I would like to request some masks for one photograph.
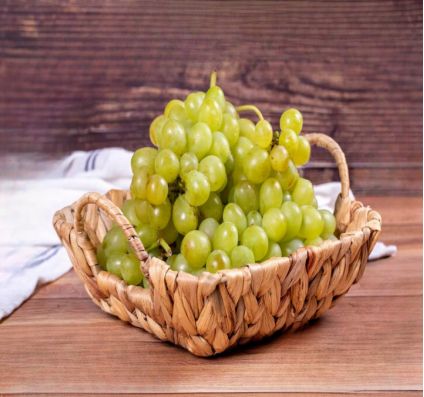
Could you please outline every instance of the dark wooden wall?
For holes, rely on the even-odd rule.
[[[132,149],[147,143],[149,123],[171,97],[184,97],[189,91],[206,88],[211,70],[217,69],[219,81],[229,98],[237,104],[255,103],[276,126],[281,111],[288,106],[298,107],[304,114],[306,132],[324,132],[334,137],[345,150],[350,166],[353,186],[356,192],[378,194],[420,194],[422,190],[422,4],[420,0],[379,1],[148,1],[82,0],[52,1],[0,0],[0,153],[36,151],[55,154],[76,149],[122,146]],[[328,157],[319,152],[314,157],[316,168],[308,172],[317,182],[337,177]]]

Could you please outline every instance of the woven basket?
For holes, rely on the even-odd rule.
[[[341,180],[341,193],[337,200],[335,212],[339,241],[325,241],[321,246],[301,248],[288,257],[272,258],[260,264],[249,265],[239,269],[223,270],[216,274],[204,273],[199,277],[183,272],[172,271],[164,261],[148,255],[133,228],[119,208],[129,196],[128,192],[113,190],[105,196],[95,193],[88,193],[72,205],[57,212],[53,220],[54,226],[73,263],[74,268],[92,299],[102,310],[153,334],[158,338],[182,346],[197,356],[210,356],[224,351],[236,345],[268,336],[279,330],[294,330],[326,312],[340,296],[344,295],[362,276],[369,255],[379,235],[381,228],[381,218],[379,214],[359,202],[349,200],[349,182],[348,169],[344,155],[337,143],[327,136],[320,134],[304,135],[311,143],[328,149],[336,160]],[[113,222],[122,228],[141,263],[141,267],[150,284],[149,290],[136,286],[128,286],[124,281],[99,268],[95,251]]]

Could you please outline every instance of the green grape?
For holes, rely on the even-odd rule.
[[[262,226],[270,240],[278,241],[282,240],[285,235],[287,228],[287,223],[284,215],[282,211],[278,208],[271,208],[264,213],[262,220]]]
[[[225,163],[225,167],[226,169],[227,175],[229,175],[233,172],[235,165],[234,158],[230,151],[227,159]]]
[[[264,258],[268,250],[268,238],[266,233],[262,227],[256,225],[252,225],[247,227],[243,233],[241,240],[241,244],[251,249],[254,255],[255,261],[259,261]]]
[[[321,235],[324,228],[324,222],[320,212],[312,206],[305,205],[301,207],[302,215],[302,224],[298,234],[301,237],[307,240],[312,240]]]
[[[312,183],[308,180],[300,177],[297,181],[291,194],[292,200],[300,206],[305,205],[310,205],[314,198],[314,191]]]
[[[171,255],[171,256],[167,258],[166,262],[171,269],[175,266],[174,265],[177,255],[175,254]]]
[[[190,152],[186,152],[181,156],[180,161],[180,175],[183,180],[184,180],[186,175],[191,171],[193,170],[197,170],[198,166],[198,160],[195,154]]]
[[[100,266],[102,270],[106,270],[107,255],[103,246],[103,244],[101,244],[97,247],[96,252],[96,256],[98,265]]]
[[[285,217],[287,225],[286,235],[285,233],[284,240],[286,241],[290,240],[297,236],[299,231],[302,224],[302,212],[300,208],[296,203],[291,201],[287,201],[282,204],[281,209]]]
[[[134,174],[138,172],[142,167],[146,167],[152,174],[154,171],[155,159],[158,153],[157,149],[150,147],[144,147],[135,151],[131,159],[131,169]]]
[[[199,166],[199,171],[203,173],[207,178],[209,182],[210,186],[210,190],[213,192],[222,190],[225,186],[227,182],[227,177],[225,167],[221,160],[217,156],[209,155],[200,161]]]
[[[152,205],[146,200],[135,200],[135,211],[137,216],[140,221],[141,224],[148,224],[150,221],[150,214]]]
[[[113,252],[108,256],[106,264],[106,268],[108,272],[113,274],[120,278],[122,278],[121,269],[122,262],[125,257],[124,253]]]
[[[199,109],[198,116],[198,120],[207,124],[208,124],[212,131],[217,131],[220,127],[222,123],[223,117],[222,111],[217,101],[210,98],[205,98],[202,104]]]
[[[313,239],[307,240],[304,241],[304,246],[318,246],[322,244],[324,240],[320,237],[319,236]]]
[[[227,139],[230,146],[231,147],[233,147],[237,142],[239,138],[239,126],[237,118],[236,118],[229,114],[224,114],[223,116],[222,123],[220,129]]]
[[[247,212],[258,210],[259,206],[259,200],[258,195],[253,185],[247,181],[241,181],[235,185],[234,190],[234,195],[233,200],[236,204],[240,206],[244,213],[249,213]]]
[[[306,164],[309,162],[311,153],[311,148],[309,142],[305,137],[299,135],[298,140],[298,146],[296,151],[292,156],[293,160],[296,165],[297,166],[301,166]]]
[[[240,245],[236,247],[231,251],[231,263],[233,268],[239,268],[249,264],[254,264],[255,262],[255,258],[253,253],[251,249],[243,245]]]
[[[176,241],[178,237],[178,233],[172,221],[171,219],[164,229],[160,230],[160,237],[164,239],[168,244],[172,244]]]
[[[168,194],[168,185],[166,181],[162,176],[156,174],[151,176],[147,185],[146,193],[146,197],[149,202],[154,205],[160,205],[165,202]]]
[[[330,211],[326,210],[322,209],[324,210],[319,210],[320,213],[324,222],[324,227],[322,232],[321,235],[323,239],[327,239],[329,237],[333,235],[336,229],[336,220],[334,216]]]
[[[106,234],[103,241],[103,246],[105,250],[106,255],[109,255],[110,252],[126,252],[128,248],[128,240],[126,236],[122,230],[119,226],[113,226]]]
[[[168,119],[162,114],[161,114],[154,119],[150,125],[149,132],[149,136],[152,143],[157,147],[158,143],[157,137],[161,132],[164,125]]]
[[[206,234],[211,242],[212,242],[213,237],[217,228],[218,228],[219,224],[217,220],[213,218],[205,218],[200,224],[198,230],[201,231]]]
[[[240,118],[238,121],[239,125],[240,135],[241,136],[245,137],[252,141],[255,134],[255,125],[251,120],[244,118]]]
[[[248,138],[244,137],[240,137],[238,141],[233,150],[233,152],[235,163],[241,166],[245,160],[247,155],[254,147],[254,145]]]
[[[259,197],[259,205],[261,214],[264,214],[268,209],[273,208],[280,208],[282,203],[283,195],[282,189],[280,184],[277,179],[273,178],[269,178],[263,182],[260,188]]]
[[[149,223],[153,228],[157,230],[161,230],[165,228],[170,220],[171,216],[172,207],[169,199],[166,199],[164,203],[160,205],[156,206],[149,206]]]
[[[230,147],[227,139],[223,133],[218,131],[213,133],[212,140],[212,145],[210,149],[209,154],[216,156],[224,163],[226,163],[229,158],[231,154]]]
[[[178,158],[176,154],[169,149],[161,149],[158,153],[155,159],[155,172],[164,178],[168,183],[172,183],[178,176],[180,170],[180,166]]]
[[[252,225],[256,225],[261,226],[262,224],[262,216],[259,211],[251,210],[253,211],[249,211],[247,215],[247,224],[248,226]]]
[[[193,206],[200,206],[204,204],[208,200],[210,193],[210,186],[208,180],[205,175],[198,171],[194,170],[188,173],[185,179],[185,188],[186,190],[185,197],[188,203]]]
[[[147,167],[143,166],[134,173],[132,179],[130,187],[131,194],[132,198],[146,199],[147,195],[147,187],[151,177],[152,173]]]
[[[181,246],[181,252],[186,259],[190,267],[194,269],[199,269],[205,265],[209,255],[211,251],[211,245],[208,236],[204,233],[198,230],[192,230],[186,234],[182,241]]]
[[[228,222],[224,222],[220,224],[216,230],[212,240],[213,242],[213,249],[216,250],[218,249],[223,250],[229,255],[231,251],[237,245],[238,239],[238,232],[236,226],[232,223]]]
[[[134,254],[127,254],[122,259],[120,268],[122,277],[127,284],[132,285],[137,285],[141,283],[143,278],[143,274],[140,268],[140,262]]]
[[[272,141],[273,136],[273,132],[271,124],[266,120],[261,120],[256,124],[255,131],[255,132],[252,138],[252,142],[264,149],[267,149],[270,145]]]
[[[280,245],[282,253],[282,256],[287,257],[297,250],[302,247],[304,247],[303,241],[299,239],[293,239],[289,241],[281,243]]]
[[[303,124],[303,118],[301,113],[298,109],[291,108],[282,113],[282,114],[280,118],[280,126],[281,130],[287,129],[291,129],[292,130],[297,134],[301,132]]]
[[[145,249],[149,249],[152,245],[156,243],[159,237],[158,232],[158,231],[151,226],[147,224],[142,224],[136,228],[136,231]]]
[[[271,165],[268,153],[267,151],[258,147],[254,147],[246,156],[243,166],[243,170],[248,180],[252,183],[257,184],[261,183],[267,179],[271,171]]]
[[[292,201],[292,197],[290,193],[290,192],[287,191],[283,193],[283,202]]]
[[[213,218],[219,221],[221,220],[223,209],[223,205],[220,197],[219,194],[215,193],[211,193],[207,201],[199,208],[200,210],[201,215],[205,218]]]
[[[216,101],[222,110],[224,110],[226,106],[226,102],[224,93],[222,89],[218,86],[214,85],[215,86],[210,87],[206,93],[206,99],[208,99]]]
[[[240,237],[247,226],[247,222],[246,217],[242,209],[236,203],[230,203],[225,206],[223,213],[223,221],[233,223],[236,227]]]
[[[178,254],[173,262],[172,267],[173,270],[178,271],[190,273],[194,270],[189,265],[186,259],[183,255],[184,254]]]
[[[291,190],[293,189],[299,177],[299,174],[297,169],[293,162],[289,159],[289,164],[287,170],[283,172],[279,173],[279,172],[275,173],[275,177],[279,181],[281,186],[284,191]]]
[[[282,256],[282,251],[280,246],[278,243],[270,241],[269,243],[269,247],[267,253],[264,258],[263,260],[265,260],[276,257],[277,258]]]
[[[177,231],[181,234],[186,235],[190,231],[196,229],[198,224],[198,219],[196,209],[187,202],[183,196],[179,196],[176,200],[173,206],[172,219],[175,227]]]
[[[148,254],[152,257],[156,257],[157,258],[162,259],[162,252],[160,248],[156,246],[148,250]]]
[[[232,180],[234,184],[237,184],[241,182],[242,181],[247,181],[247,178],[244,172],[242,165],[240,164],[235,163],[235,165],[232,174]]]
[[[226,101],[225,106],[224,113],[230,114],[231,116],[236,118],[237,120],[239,116],[236,109],[233,104],[228,101]]]
[[[205,93],[203,92],[194,92],[189,94],[186,98],[184,103],[186,112],[190,120],[194,121],[195,123],[198,119],[198,113],[199,109],[202,104],[205,97]]]
[[[212,145],[212,133],[208,125],[202,122],[198,122],[190,128],[187,134],[187,144],[188,150],[196,155],[199,160],[206,156],[210,150]]]
[[[163,126],[162,130],[160,132],[157,136],[158,146],[163,149],[169,149],[179,156],[183,154],[186,149],[187,140],[186,139],[186,134],[184,128],[182,124],[174,120],[168,120]]]
[[[166,106],[164,110],[164,115],[168,118],[179,122],[183,122],[187,119],[188,115],[187,115],[184,102],[180,100],[176,99],[172,99]]]
[[[124,202],[122,209],[122,211],[125,216],[128,220],[133,226],[137,226],[140,222],[140,221],[137,216],[136,209],[136,200],[132,199],[129,199]]]
[[[213,250],[209,255],[206,262],[206,271],[210,272],[211,273],[215,273],[220,270],[229,269],[231,268],[231,261],[228,255],[225,251],[221,250]]]
[[[148,289],[150,288],[150,286],[149,282],[145,276],[142,281],[142,284],[143,288]]]
[[[288,168],[289,162],[289,155],[287,150],[284,146],[280,145],[275,145],[272,149],[270,153],[270,157],[271,165],[272,169],[278,172],[282,172],[286,170]]]
[[[281,132],[279,139],[279,145],[281,145],[285,147],[290,157],[294,156],[298,148],[299,140],[297,135],[293,130],[289,129],[286,129]]]

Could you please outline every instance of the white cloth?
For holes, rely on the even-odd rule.
[[[57,164],[54,169],[40,178],[32,180],[0,180],[0,319],[8,315],[33,293],[37,286],[55,280],[71,268],[71,263],[52,226],[52,219],[54,212],[75,201],[89,190],[104,193],[110,189],[127,189],[131,180],[130,160],[132,153],[123,149],[114,148],[83,152],[76,152]],[[320,208],[333,210],[335,200],[340,190],[340,184],[335,182],[316,186],[315,191]],[[375,259],[394,254],[397,248],[378,243],[369,259]]]

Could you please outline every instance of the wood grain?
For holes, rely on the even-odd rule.
[[[205,88],[211,69],[219,70],[219,80],[229,99],[238,104],[255,102],[276,127],[283,108],[297,106],[305,115],[305,132],[322,132],[330,134],[342,145],[352,170],[353,189],[361,193],[385,194],[389,191],[412,195],[422,193],[422,3],[417,0],[391,1],[260,1],[206,1],[200,8],[194,0],[175,2],[160,0],[139,2],[130,0],[120,2],[87,0],[38,1],[32,2],[5,0],[0,5],[0,153],[34,151],[52,153],[123,145],[131,150],[147,143],[148,124],[172,96],[183,98],[189,91]],[[321,163],[313,175],[335,178],[331,163],[322,153],[314,158]]]

